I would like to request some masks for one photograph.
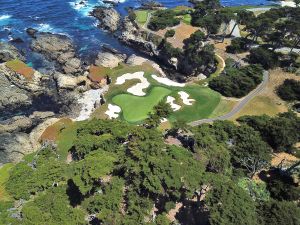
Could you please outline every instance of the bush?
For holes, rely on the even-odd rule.
[[[277,90],[277,94],[278,94],[280,98],[286,101],[299,101],[300,99],[300,81],[298,81],[291,79],[286,79],[283,84],[279,86]]]
[[[246,51],[247,51],[247,39],[243,38],[236,38],[231,41],[231,45],[230,45],[226,47],[226,52],[235,54],[238,53],[242,53]]]
[[[270,69],[277,67],[279,64],[279,59],[278,54],[268,49],[266,49],[262,47],[257,47],[259,48],[255,48],[250,51],[250,55],[248,57],[249,62],[253,64],[260,64],[264,67],[263,68],[267,70]]]
[[[168,30],[165,34],[165,38],[173,37],[175,34],[175,30],[171,29],[172,30]]]
[[[300,193],[300,189],[295,185],[292,178],[288,176],[284,176],[280,175],[278,176],[267,183],[267,188],[269,191],[271,195],[271,197],[280,201],[286,200],[287,201],[297,201],[299,197]]]
[[[260,222],[259,220],[259,224],[264,225],[276,224],[277,225],[294,225],[299,224],[300,210],[294,202],[278,201],[272,200],[267,202],[260,206],[258,211]]]
[[[226,68],[225,70],[220,76],[215,78],[209,82],[209,86],[214,90],[219,92],[223,95],[227,97],[236,97],[240,98],[246,95],[251,91],[262,81],[263,71],[262,67],[258,65],[251,65],[241,68],[232,68],[234,67]]]
[[[150,21],[148,25],[148,28],[152,30],[157,31],[161,29],[164,29],[168,27],[172,27],[177,25],[180,23],[180,19],[175,17],[176,15],[176,13],[172,10],[161,10],[156,12],[152,15],[152,16]]]

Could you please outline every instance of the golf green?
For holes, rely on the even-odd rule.
[[[148,95],[141,97],[128,94],[124,94],[116,95],[116,96],[112,98],[112,102],[117,105],[121,107],[122,111],[123,118],[127,121],[132,123],[144,120],[148,117],[148,113],[152,111],[154,106],[158,104],[161,100],[172,92],[172,91],[166,88],[162,87],[153,87],[150,91]]]

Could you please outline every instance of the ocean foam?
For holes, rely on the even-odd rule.
[[[70,6],[75,10],[79,12],[81,15],[86,17],[90,16],[90,12],[97,6],[101,5],[105,5],[102,1],[98,1],[98,3],[95,3],[93,4],[86,0],[85,1],[77,0],[78,1],[70,2],[69,1]],[[80,2],[84,2],[84,4],[80,4]]]
[[[11,15],[1,15],[0,18],[0,20],[6,20],[11,18]]]
[[[42,23],[40,24],[35,28],[39,31],[42,32],[50,32],[54,30],[54,29],[51,25],[44,23]]]

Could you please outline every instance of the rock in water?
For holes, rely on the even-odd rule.
[[[31,47],[34,51],[38,52],[46,56],[48,59],[56,61],[62,68],[63,72],[76,75],[82,73],[81,63],[80,59],[76,58],[75,54],[75,50],[71,39],[66,36],[57,34],[45,33],[40,33],[36,35],[36,38],[32,42]]]
[[[91,15],[95,17],[99,20],[99,24],[98,27],[100,27],[100,28],[111,32],[115,32],[119,28],[120,20],[121,19],[120,15],[115,9],[111,8],[100,7],[96,7],[91,13]]]
[[[34,37],[35,35],[38,31],[36,29],[32,28],[27,28],[26,31],[29,36]]]

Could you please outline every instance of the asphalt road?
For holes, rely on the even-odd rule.
[[[257,95],[267,86],[269,78],[269,74],[268,71],[264,71],[263,76],[263,81],[257,86],[258,87],[249,93],[249,94],[239,101],[239,102],[232,110],[232,111],[224,115],[218,117],[206,119],[199,120],[191,122],[187,125],[193,126],[197,126],[204,123],[210,123],[219,120],[225,120],[229,119],[238,113],[251,99]]]

